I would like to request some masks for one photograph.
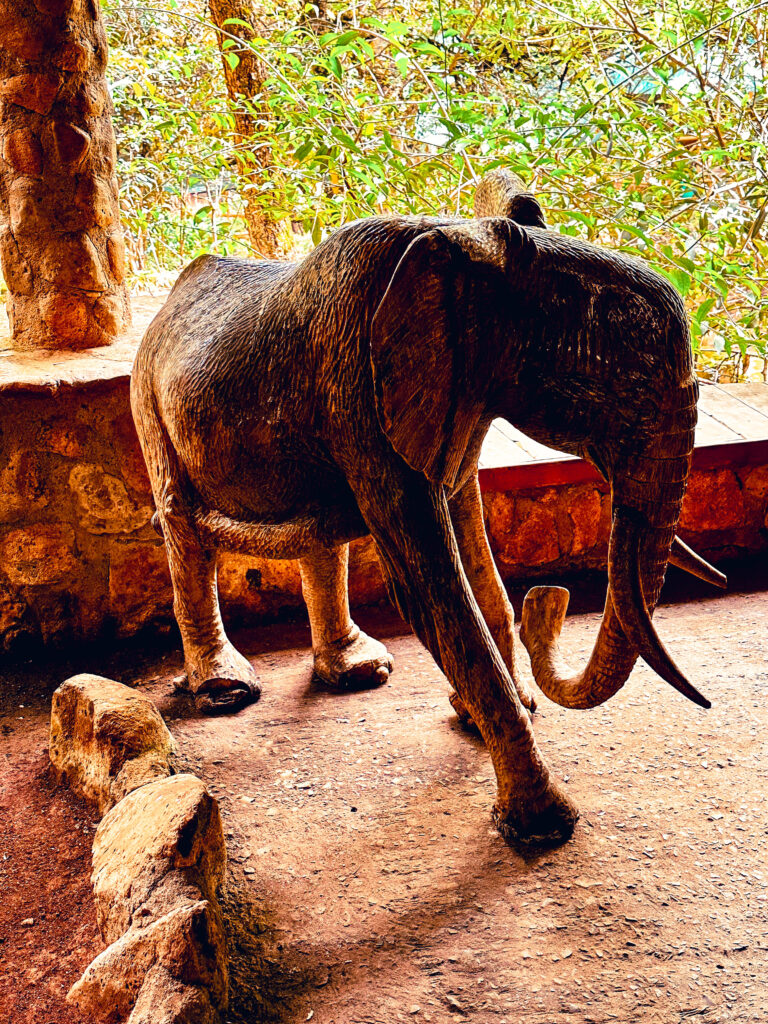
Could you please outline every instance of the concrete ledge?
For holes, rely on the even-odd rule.
[[[520,465],[480,469],[480,484],[484,491],[503,491],[568,485],[583,483],[603,484],[602,478],[594,467],[580,459],[566,456],[549,462],[533,462]],[[703,445],[696,448],[693,461],[693,472],[701,472],[723,468],[739,468],[762,465],[768,465],[768,439],[762,440],[747,440]]]
[[[52,394],[70,389],[87,389],[119,380],[129,380],[139,338],[134,331],[114,344],[104,348],[55,353],[48,351],[28,352],[8,351],[0,352],[0,394],[28,393],[39,394]]]

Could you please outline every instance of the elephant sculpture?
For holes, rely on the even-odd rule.
[[[523,842],[561,842],[570,836],[579,813],[540,755],[531,724],[533,696],[515,669],[512,610],[485,537],[477,474],[480,447],[493,418],[503,416],[534,439],[589,460],[610,483],[613,513],[605,610],[593,652],[584,670],[572,673],[562,662],[557,643],[569,593],[558,587],[536,587],[526,599],[520,631],[537,684],[548,697],[569,708],[593,708],[620,690],[639,656],[696,704],[709,705],[672,662],[651,622],[669,560],[719,584],[723,578],[675,537],[692,454],[698,395],[684,305],[670,283],[641,263],[546,229],[539,204],[510,174],[495,170],[477,187],[475,219],[388,216],[362,220],[340,228],[301,262],[251,261],[203,256],[187,266],[141,342],[131,382],[132,408],[156,500],[156,523],[165,539],[185,657],[187,686],[203,712],[234,711],[260,696],[255,671],[225,636],[218,606],[215,557],[217,547],[265,557],[299,558],[317,674],[334,687],[385,682],[393,666],[385,646],[361,632],[350,618],[347,595],[348,541],[370,533],[375,540],[391,596],[456,690],[454,705],[475,722],[487,745],[499,784],[493,817],[503,836]]]

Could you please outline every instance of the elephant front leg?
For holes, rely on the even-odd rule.
[[[257,677],[249,662],[234,647],[226,636],[221,618],[218,600],[215,554],[201,545],[195,529],[184,508],[173,508],[177,503],[172,499],[166,499],[158,510],[158,525],[165,539],[174,595],[174,612],[182,638],[185,661],[186,679],[180,688],[193,692],[197,708],[205,714],[232,713],[259,699],[261,692]]]
[[[508,671],[488,631],[462,568],[446,501],[441,490],[429,484],[424,478],[403,469],[368,480],[355,489],[358,502],[379,548],[390,589],[398,608],[436,659],[480,730],[492,760],[498,785],[493,817],[503,837],[525,843],[555,843],[565,841],[572,833],[579,812],[550,773],[538,750],[527,712],[521,704]]]
[[[514,611],[495,563],[485,530],[481,496],[478,478],[476,473],[450,501],[451,518],[464,569],[483,616],[511,676],[521,703],[532,714],[536,705],[532,690],[522,678],[516,665],[514,645]],[[471,717],[458,696],[453,694],[450,700],[462,724],[471,725]]]
[[[332,548],[318,548],[300,560],[302,588],[310,619],[315,675],[333,689],[359,689],[383,684],[387,681],[394,665],[392,657],[382,643],[363,633],[350,617],[348,598],[348,544]]]

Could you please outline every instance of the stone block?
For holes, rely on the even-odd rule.
[[[117,452],[121,475],[129,491],[133,497],[148,504],[153,504],[153,498],[147,470],[131,413],[127,409],[124,413],[114,416],[107,425],[111,445]]]
[[[103,116],[92,121],[93,128],[92,137],[93,146],[92,153],[92,167],[93,171],[105,177],[111,177],[115,173],[117,158],[117,152],[116,143],[109,116],[106,110]]]
[[[8,102],[43,115],[49,112],[57,95],[61,81],[59,77],[42,73],[27,73],[13,76],[4,80],[0,85],[0,98]]]
[[[43,152],[41,144],[37,136],[29,128],[20,128],[11,132],[5,139],[3,149],[3,157],[14,169],[18,173],[34,177],[42,174],[43,164]]]
[[[45,43],[45,27],[39,24],[38,19],[20,17],[12,0],[3,0],[0,4],[0,32],[2,36],[3,48],[16,57],[28,61],[37,61],[44,51]]]
[[[38,512],[47,507],[49,503],[49,494],[46,485],[46,472],[36,451],[14,451],[0,475],[0,522],[13,522],[34,512]]]
[[[74,466],[69,475],[69,485],[75,496],[81,525],[90,532],[100,534],[130,533],[146,525],[150,519],[154,509],[149,504],[138,505],[128,496],[124,482],[119,478],[106,473],[100,466],[93,463],[87,463]]]
[[[695,533],[730,530],[744,526],[745,514],[743,498],[738,479],[732,469],[721,469],[712,471],[693,473],[690,477],[679,524],[680,529]]]
[[[82,72],[87,69],[91,61],[92,51],[88,45],[76,39],[71,39],[58,49],[54,55],[55,65],[63,70],[72,73]]]
[[[523,565],[536,566],[552,562],[560,556],[556,511],[553,501],[553,493],[549,489],[534,497],[521,497],[501,492],[486,496],[485,504],[489,536],[493,548],[501,562],[510,565]]]
[[[87,432],[82,425],[72,422],[70,418],[57,418],[44,420],[40,425],[35,447],[40,450],[51,452],[69,458],[74,458],[84,456],[89,440]]]
[[[89,328],[90,306],[80,295],[58,291],[41,295],[38,302],[41,318],[51,331],[70,347],[77,346],[84,342]]]
[[[30,634],[31,626],[27,619],[28,608],[25,602],[21,600],[19,593],[0,583],[0,647],[8,651],[22,637]]]
[[[154,619],[170,615],[172,611],[173,596],[166,554],[162,541],[120,545],[112,550],[109,571],[109,607],[119,635],[129,636]]]
[[[85,79],[78,87],[73,105],[84,117],[99,117],[103,112],[107,104],[108,95],[103,82]]]
[[[91,144],[89,134],[76,125],[66,122],[55,122],[53,126],[53,136],[57,154],[59,161],[70,169],[79,165],[85,159]]]
[[[34,289],[34,274],[30,263],[23,257],[13,234],[8,228],[2,228],[0,232],[0,256],[2,260],[3,272],[7,285],[12,294],[18,296],[27,296],[32,294]]]
[[[594,548],[599,542],[602,528],[606,526],[603,519],[601,494],[596,488],[588,487],[572,488],[572,493],[563,495],[562,500],[573,527],[570,554],[577,555]]]
[[[518,522],[508,549],[512,555],[515,562],[531,566],[542,565],[556,560],[560,555],[556,520],[552,510],[534,500],[524,498],[516,502]]]
[[[125,325],[126,304],[123,296],[115,293],[100,295],[94,304],[93,309],[94,316],[102,330],[108,334],[116,337],[122,330]]]
[[[187,900],[153,922],[131,928],[94,960],[68,994],[68,1001],[97,1020],[128,1019],[129,1024],[211,1024],[221,1020],[212,1003],[220,1006],[226,1003],[228,976],[226,957],[226,942],[218,906],[205,900]]]
[[[103,818],[97,830],[93,847],[93,884],[97,919],[102,936],[107,943],[114,942],[133,925],[159,918],[169,911],[171,905],[187,898],[192,891],[199,891],[204,899],[213,901],[225,874],[226,852],[218,806],[199,779],[189,774],[181,774],[149,783],[130,793]]]
[[[107,228],[117,222],[117,209],[116,196],[113,192],[111,183],[95,176],[83,174],[80,178],[75,194],[75,205],[83,221],[91,222],[103,228]],[[116,230],[115,237],[122,238],[122,233]]]
[[[21,585],[39,586],[63,582],[72,574],[78,565],[74,552],[74,531],[67,523],[39,523],[9,531],[0,540],[0,562],[10,582]]]
[[[107,240],[107,254],[111,270],[116,284],[121,284],[125,278],[125,246],[121,231],[110,234]]]
[[[107,287],[107,281],[99,255],[93,242],[85,232],[64,233],[56,237],[51,235],[49,230],[47,243],[42,249],[40,263],[40,274],[56,288],[101,292]]]
[[[743,491],[745,499],[752,504],[768,511],[768,466],[757,466],[743,471]]]
[[[49,753],[54,773],[102,814],[128,793],[152,780],[166,777],[171,773],[174,742],[154,704],[145,695],[115,681],[89,674],[71,677],[55,691],[52,704]]]
[[[52,231],[51,220],[54,211],[51,201],[51,197],[43,182],[28,178],[21,177],[12,182],[8,189],[8,207],[10,228],[17,241],[21,239],[25,254],[34,263],[40,248],[40,239]]]

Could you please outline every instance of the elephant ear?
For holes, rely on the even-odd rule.
[[[453,486],[468,446],[484,414],[492,354],[494,295],[503,284],[511,236],[522,231],[510,221],[497,219],[432,229],[416,237],[402,256],[371,324],[371,353],[378,418],[389,440],[411,467],[437,482]]]

